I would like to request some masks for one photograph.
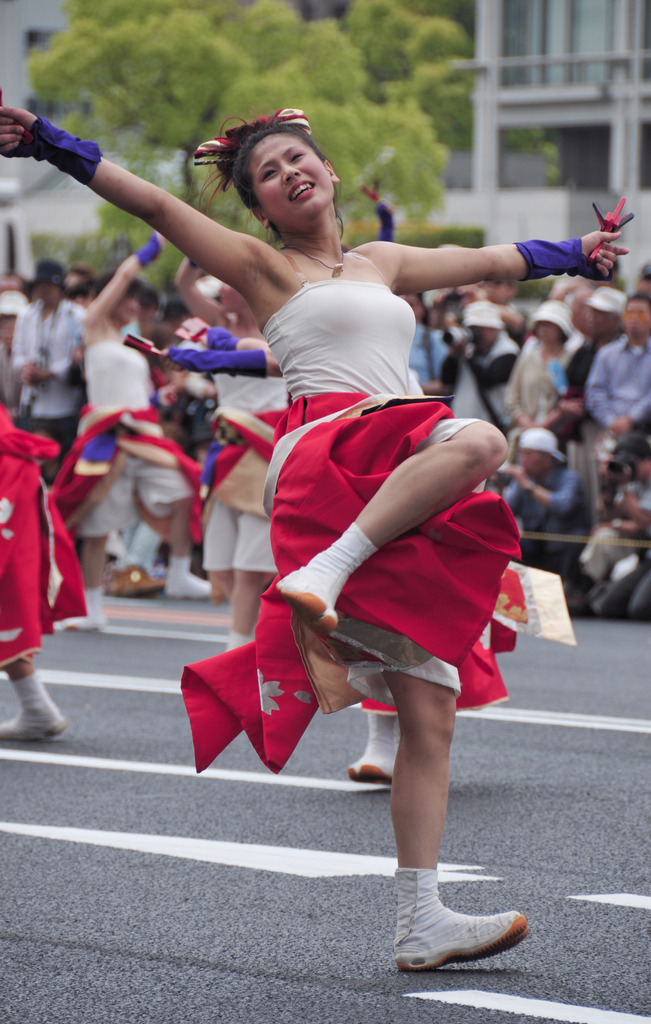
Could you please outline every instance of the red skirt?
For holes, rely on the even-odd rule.
[[[501,576],[509,560],[519,554],[517,526],[507,505],[495,494],[471,494],[380,549],[351,575],[336,604],[344,615],[407,637],[434,656],[459,666],[469,654],[491,616],[499,590]],[[441,419],[452,417],[447,407],[434,400],[396,400],[385,407],[348,419],[337,419],[316,425],[297,442],[280,471],[272,516],[272,546],[280,577],[287,575],[337,539],[361,511],[391,472],[413,453]],[[185,668],[182,685],[193,733],[197,770],[204,768],[244,728],[264,763],[276,772],[283,767],[318,706],[292,631],[290,610],[273,583],[264,595],[254,643]],[[364,395],[336,394],[295,401],[277,428],[276,437],[308,422],[350,407]]]
[[[42,634],[52,633],[54,621],[86,614],[82,577],[74,548],[56,507],[48,497],[41,479],[38,460],[50,460],[58,455],[59,445],[51,440],[19,430],[13,426],[4,409],[0,406],[0,667],[40,650]]]

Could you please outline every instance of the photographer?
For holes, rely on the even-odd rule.
[[[504,397],[507,383],[520,350],[515,342],[507,336],[497,305],[484,301],[470,303],[463,312],[463,327],[452,327],[444,332],[443,339],[450,347],[450,352],[443,365],[441,373],[442,382],[454,393],[452,408],[456,417],[485,419],[505,431]]]
[[[651,540],[651,446],[643,432],[632,432],[621,437],[606,468],[606,478],[614,482],[617,487],[615,505],[618,515],[611,520],[610,527],[619,537]],[[619,572],[591,602],[592,611],[605,617],[651,620],[651,549],[647,548],[630,557],[632,568],[625,574]],[[629,561],[627,548],[620,548],[620,566]]]
[[[561,539],[567,535],[583,535],[587,528],[587,515],[581,482],[578,474],[565,466],[565,457],[559,449],[555,435],[545,428],[535,427],[523,431],[519,438],[517,464],[507,462],[500,471],[512,478],[502,496],[518,520],[523,532],[549,535],[548,539],[527,537],[521,540],[522,563],[560,575],[569,593],[576,587],[579,575],[578,561],[581,548],[579,544]]]

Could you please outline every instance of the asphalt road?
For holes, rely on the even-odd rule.
[[[193,775],[190,732],[177,684],[184,664],[219,653],[228,625],[228,608],[162,600],[110,602],[110,633],[48,637],[37,663],[69,721],[69,729],[53,742],[0,744],[0,1024],[386,1024],[518,1024],[537,1019],[597,1024],[626,1024],[651,1019],[649,822],[651,714],[651,632],[647,625],[578,620],[576,649],[520,638],[516,651],[499,659],[512,698],[503,712],[459,716],[454,743],[449,813],[441,857],[445,870],[442,898],[455,910],[484,913],[516,908],[528,915],[531,934],[523,944],[498,958],[421,974],[399,973],[392,960],[395,902],[388,790],[347,786],[346,765],[363,750],[366,722],[357,708],[315,719],[284,772],[277,779],[265,770],[241,736],[216,762],[213,774]],[[8,683],[0,687],[0,717],[16,713]]]

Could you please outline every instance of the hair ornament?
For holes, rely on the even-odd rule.
[[[275,122],[289,125],[293,125],[311,135],[311,129],[308,119],[302,110],[293,108],[286,108],[278,111],[269,117],[262,117],[250,122],[245,122],[228,129],[223,137],[217,137],[200,145],[194,154],[194,164],[198,166],[217,163],[227,154],[233,156],[248,137]]]

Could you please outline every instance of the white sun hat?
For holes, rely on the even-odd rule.
[[[523,431],[519,438],[518,443],[518,448],[542,452],[550,454],[559,461],[565,461],[565,457],[559,449],[557,444],[557,440],[554,434],[545,428],[539,427],[532,427]]]
[[[206,297],[216,299],[219,297],[222,285],[222,281],[212,276],[206,275],[206,276],[199,278],[196,283],[197,289]]]
[[[17,316],[29,303],[27,297],[21,292],[14,290],[8,290],[0,294],[0,316]]]
[[[478,301],[468,305],[463,312],[463,320],[464,326],[471,327],[486,327],[490,328],[503,329],[504,325],[497,306],[491,302],[485,301]]]
[[[603,287],[599,287],[594,293],[585,303],[593,309],[611,314],[611,315],[621,317],[623,314],[627,301],[627,297],[625,293],[613,288]]]

